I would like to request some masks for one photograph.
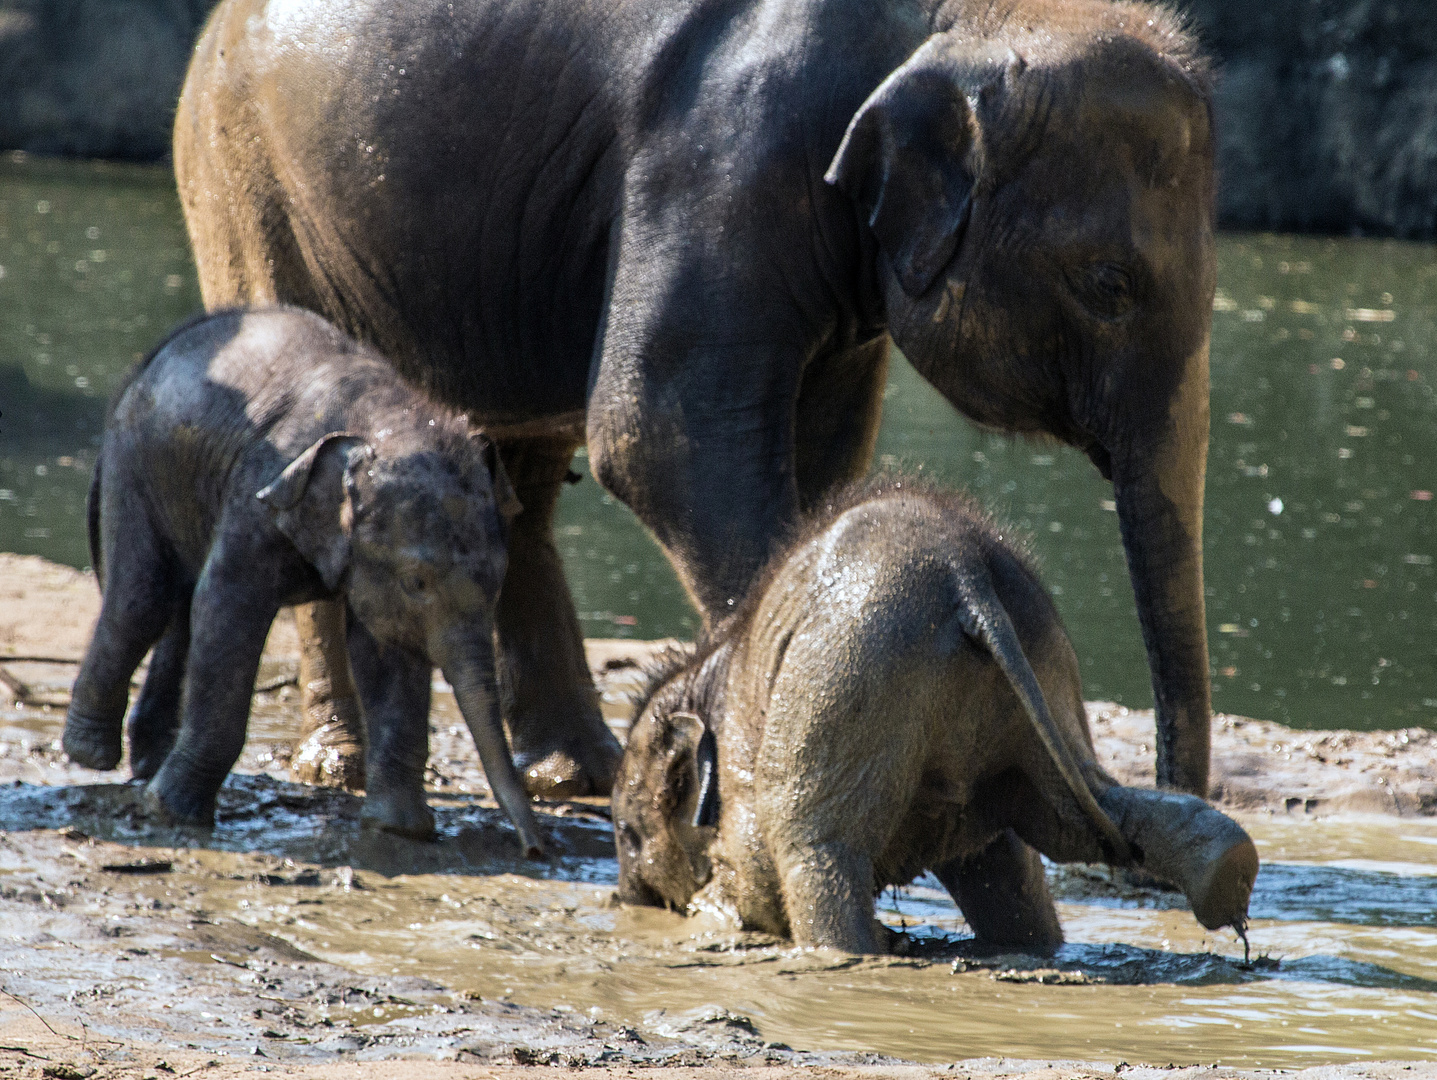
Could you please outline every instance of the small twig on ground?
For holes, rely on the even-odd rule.
[[[0,655],[0,662],[11,663],[38,663],[68,665],[78,665],[83,662],[82,658],[76,658],[32,655]]]
[[[10,692],[16,701],[23,704],[30,697],[31,693],[29,686],[2,666],[0,666],[0,681]]]
[[[73,1041],[82,1041],[71,1035],[62,1034],[52,1027],[28,1002],[11,992],[0,984],[0,992],[18,1003],[33,1015],[56,1037],[69,1039]]]
[[[257,684],[254,689],[254,693],[262,693],[271,692],[287,686],[298,686],[298,675],[288,675],[274,678],[262,683]]]
[[[28,1057],[49,1061],[53,1059],[45,1055],[36,1053],[23,1046],[13,1045],[0,1045],[0,1051],[5,1051],[16,1052]]]

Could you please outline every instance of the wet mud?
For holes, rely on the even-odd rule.
[[[0,611],[0,665],[27,688],[29,705],[0,697],[0,1075],[41,1075],[48,1061],[159,1078],[190,1069],[288,1068],[334,1060],[447,1059],[475,1064],[841,1066],[964,1061],[964,1073],[1031,1070],[1011,1058],[1085,1060],[1088,1075],[1116,1074],[1122,1062],[1292,1068],[1340,1062],[1437,1062],[1437,822],[1426,794],[1434,752],[1426,733],[1310,733],[1226,717],[1215,733],[1218,758],[1257,754],[1272,762],[1277,789],[1258,799],[1260,767],[1229,768],[1226,803],[1255,837],[1264,863],[1253,898],[1250,961],[1233,935],[1203,931],[1177,895],[1099,866],[1049,868],[1068,942],[1055,958],[976,955],[960,913],[931,877],[880,897],[881,917],[904,936],[899,956],[850,957],[741,932],[708,918],[615,904],[613,851],[605,800],[575,800],[538,807],[554,857],[541,863],[520,859],[514,833],[492,800],[452,697],[437,684],[428,783],[441,837],[434,844],[361,831],[357,796],[288,782],[286,749],[298,718],[290,630],[278,623],[261,675],[246,753],[223,790],[214,832],[177,831],[147,819],[124,769],[105,775],[71,766],[58,749],[70,668],[4,656],[77,657],[89,624],[69,581],[20,598],[43,615],[42,595],[66,608],[47,621]],[[1094,705],[1094,731],[1105,766],[1137,775],[1151,757],[1151,717]],[[609,718],[621,735],[644,648],[596,641],[589,650]],[[1419,1063],[1400,1075],[1437,1075]]]

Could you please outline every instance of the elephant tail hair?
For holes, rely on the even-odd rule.
[[[1066,735],[1053,718],[1038,680],[1023,650],[1016,630],[994,587],[986,566],[980,564],[976,569],[962,575],[960,581],[961,604],[959,615],[965,633],[984,646],[1002,671],[1026,712],[1033,727],[1080,806],[1096,826],[1109,860],[1118,863],[1132,863],[1134,853],[1114,822],[1098,804]]]

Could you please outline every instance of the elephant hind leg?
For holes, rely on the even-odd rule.
[[[154,648],[146,678],[127,725],[132,778],[148,780],[157,772],[174,744],[178,729],[184,677],[190,642],[189,595],[178,606],[166,631]]]
[[[344,605],[338,601],[319,601],[294,608],[301,648],[299,681],[301,687],[302,727],[291,758],[290,775],[295,782],[358,791],[365,787],[366,736],[362,714],[347,651]]]
[[[141,513],[122,515],[127,521],[123,542],[109,543],[105,552],[106,582],[100,614],[75,682],[68,708],[62,744],[67,755],[78,764],[100,770],[114,769],[122,758],[124,717],[128,704],[131,677],[151,647],[162,637],[183,598],[183,590],[176,578],[177,562]]]
[[[1023,842],[1012,829],[1005,829],[988,846],[974,856],[952,860],[933,871],[954,898],[981,944],[1043,956],[1052,955],[1064,941],[1038,852]]]

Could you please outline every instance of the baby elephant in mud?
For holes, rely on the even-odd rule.
[[[492,789],[531,855],[542,850],[535,820],[506,743],[498,708],[492,635],[495,604],[506,567],[505,530],[519,508],[494,446],[458,413],[438,406],[402,382],[383,358],[307,311],[277,308],[218,313],[180,328],[139,366],[114,402],[92,484],[89,509],[91,555],[104,592],[101,613],[75,685],[62,744],[72,760],[108,770],[118,765],[130,677],[152,645],[156,650],[130,724],[131,764],[151,808],[180,823],[212,825],[217,792],[243,748],[254,680],[270,624],[282,606],[330,597],[348,602],[348,644],[368,731],[364,824],[412,837],[432,837],[435,823],[424,797],[432,668],[436,663],[452,685]]]
[[[1029,563],[967,496],[917,489],[907,481],[890,480],[842,493],[770,567],[737,613],[704,646],[661,671],[637,714],[613,796],[622,901],[719,910],[743,926],[857,953],[881,951],[885,936],[873,913],[876,892],[931,870],[950,892],[982,945],[1050,954],[1063,940],[1039,856],[1138,867],[1183,889],[1203,926],[1243,928],[1258,863],[1255,847],[1241,827],[1196,797],[1120,786],[1096,764],[1086,722],[1078,663],[1054,606]]]

